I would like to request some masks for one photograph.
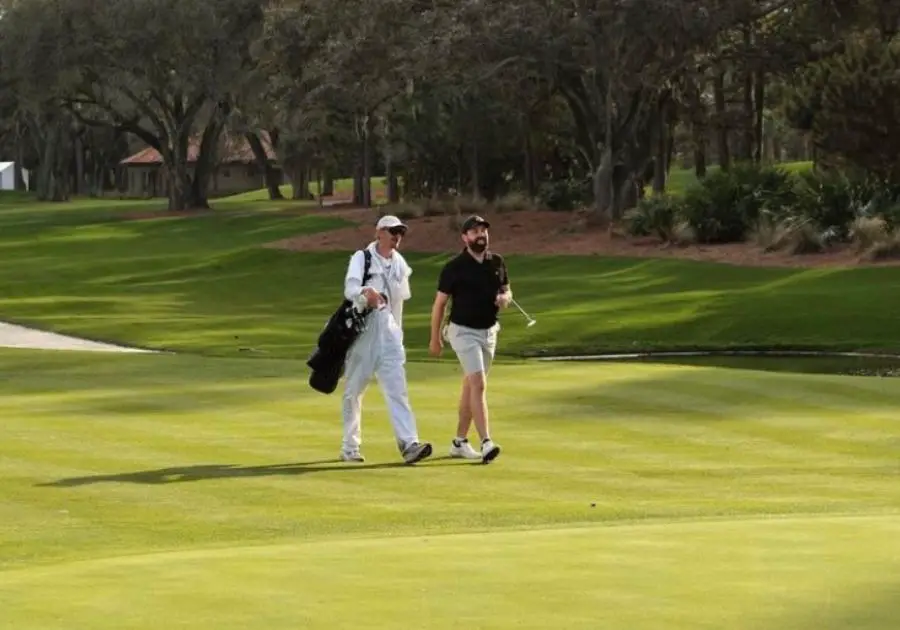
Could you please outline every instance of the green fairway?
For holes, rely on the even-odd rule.
[[[5,418],[0,469],[0,628],[207,628],[394,628],[405,613],[420,616],[423,627],[450,628],[464,623],[483,628],[887,628],[900,612],[896,574],[900,564],[900,487],[897,464],[900,381],[666,366],[543,364],[501,367],[492,380],[495,434],[505,453],[489,467],[443,458],[453,427],[457,372],[446,364],[411,366],[411,393],[423,437],[437,441],[437,457],[416,467],[400,466],[381,399],[374,387],[367,399],[364,426],[366,465],[337,464],[339,399],[309,392],[299,362],[164,356],[109,356],[0,350],[0,417]]]
[[[900,519],[883,517],[833,518],[800,518],[543,530],[467,535],[306,543],[126,557],[0,575],[0,588],[8,586],[17,614],[15,627],[121,629],[190,627],[349,630],[360,627],[394,628],[409,615],[421,616],[424,627],[451,630],[464,625],[479,628],[597,628],[783,628],[811,630],[885,630],[893,627],[900,612],[900,581],[884,578],[896,571],[900,552]],[[48,606],[44,594],[49,591],[57,604]]]
[[[192,218],[173,218],[142,221],[123,220],[123,215],[156,207],[142,201],[129,205],[80,201],[74,206],[0,206],[0,254],[13,263],[0,266],[0,318],[104,341],[217,356],[259,356],[295,358],[307,357],[319,331],[339,300],[348,252],[319,253],[273,250],[261,245],[292,235],[329,230],[346,224],[342,219],[321,215],[276,212],[282,205],[221,203],[214,213]],[[900,312],[900,277],[895,268],[764,269],[670,260],[508,256],[511,276],[517,299],[539,322],[526,330],[522,316],[512,308],[504,314],[500,350],[502,354],[740,347],[798,347],[900,350],[900,333],[894,313]],[[453,252],[442,255],[407,255],[414,267],[413,298],[406,307],[405,323],[411,359],[423,358],[427,342],[429,314],[439,268]],[[411,234],[404,247],[415,252],[415,236]]]
[[[894,269],[753,269],[679,261],[508,256],[514,291],[539,324],[529,329],[515,309],[503,314],[502,360],[489,379],[493,436],[504,449],[499,461],[487,466],[445,458],[454,431],[460,374],[449,350],[442,361],[422,361],[436,274],[448,255],[407,254],[415,269],[406,322],[411,396],[422,438],[435,442],[436,456],[415,467],[401,465],[380,393],[373,383],[364,403],[364,465],[339,463],[340,398],[310,391],[304,359],[339,299],[348,253],[285,252],[261,246],[278,239],[347,225],[335,216],[303,213],[305,205],[233,199],[200,216],[135,221],[133,215],[161,208],[157,201],[27,204],[0,202],[0,318],[96,339],[173,350],[176,354],[136,355],[0,350],[0,629],[127,628],[308,629],[426,627],[533,628],[890,630],[900,612],[900,483],[898,479],[900,380],[727,369],[721,365],[546,363],[517,360],[522,353],[764,346],[900,350],[900,277]]]

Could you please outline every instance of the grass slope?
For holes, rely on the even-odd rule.
[[[307,356],[323,323],[340,299],[344,269],[350,252],[326,253],[276,251],[260,245],[293,234],[333,229],[346,223],[334,217],[267,211],[280,205],[222,204],[215,213],[192,218],[125,221],[123,215],[150,207],[141,201],[131,205],[80,202],[74,206],[0,207],[0,256],[10,263],[0,266],[0,317],[53,330],[122,343],[233,357],[251,348],[273,357],[297,358]],[[540,321],[530,330],[514,308],[504,313],[501,352],[510,356],[522,353],[732,347],[799,347],[900,350],[900,333],[893,314],[900,311],[900,276],[894,268],[762,269],[669,260],[509,256],[513,286],[521,305]],[[411,358],[424,357],[430,307],[440,267],[453,252],[443,255],[408,255],[414,267],[412,299],[405,310]],[[415,249],[413,236],[406,245]]]
[[[866,628],[888,630],[900,611],[897,571],[900,560],[900,485],[897,472],[899,380],[797,376],[685,367],[548,365],[505,366],[492,377],[495,435],[506,450],[496,464],[487,467],[437,458],[414,468],[400,466],[377,391],[367,397],[364,435],[368,463],[351,467],[332,461],[339,439],[338,398],[311,394],[295,361],[0,351],[0,416],[5,420],[0,452],[0,628],[351,628],[393,628],[409,614],[428,627],[535,628]],[[458,374],[447,365],[418,365],[411,369],[411,390],[423,437],[436,440],[442,453],[450,436]]]

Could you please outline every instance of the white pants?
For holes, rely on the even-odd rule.
[[[418,441],[416,421],[409,401],[405,365],[406,359],[402,332],[388,309],[372,312],[367,327],[349,350],[345,368],[345,388],[343,396],[343,436],[342,447],[346,452],[358,449],[361,443],[361,417],[363,396],[373,375],[378,381],[387,405],[390,419],[396,439],[401,450],[406,443]]]

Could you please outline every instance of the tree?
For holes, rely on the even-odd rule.
[[[797,72],[795,89],[787,111],[796,126],[809,132],[817,149],[827,156],[847,167],[867,172],[892,183],[900,183],[900,159],[895,148],[900,141],[900,39],[893,37],[887,40],[881,32],[871,29],[848,38],[846,49],[842,54],[813,64]]]
[[[214,3],[197,0],[121,0],[113,3],[96,0],[33,0],[13,2],[3,20],[5,33],[17,42],[13,66],[20,85],[33,81],[34,99],[68,109],[81,123],[129,132],[160,153],[170,186],[169,206],[174,210],[207,206],[206,191],[215,160],[215,148],[249,65],[249,43],[256,37],[262,17],[261,0],[220,0]],[[195,169],[189,168],[189,148],[197,154]],[[50,54],[53,63],[38,68],[40,59]],[[41,82],[34,81],[34,72],[41,72]]]

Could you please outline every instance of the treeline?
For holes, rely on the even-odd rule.
[[[618,219],[637,205],[647,187],[662,194],[673,166],[692,167],[702,180],[713,163],[726,173],[737,165],[811,159],[823,166],[893,181],[900,180],[896,143],[900,136],[900,77],[900,4],[875,0],[490,0],[116,0],[0,0],[0,128],[3,153],[30,170],[39,197],[56,200],[114,189],[118,160],[145,145],[158,150],[171,183],[170,208],[207,207],[209,184],[224,137],[245,138],[269,178],[270,197],[280,196],[264,147],[270,144],[297,197],[310,197],[309,181],[322,178],[327,190],[335,176],[354,175],[356,203],[371,204],[370,176],[384,176],[390,200],[459,194],[491,200],[513,192],[562,208],[589,205],[597,219]],[[198,145],[196,167],[188,164],[192,141]]]

